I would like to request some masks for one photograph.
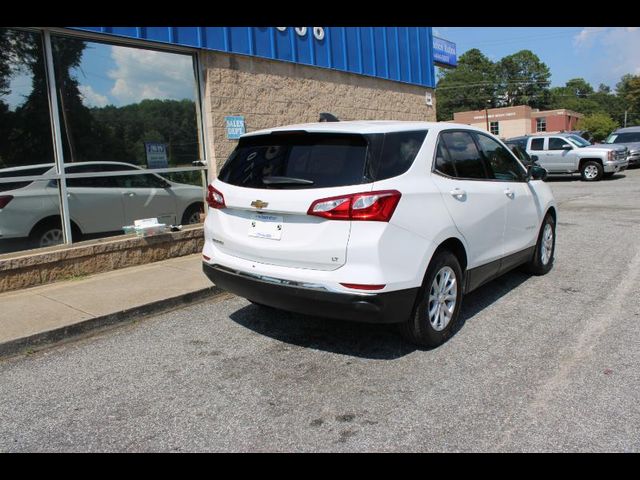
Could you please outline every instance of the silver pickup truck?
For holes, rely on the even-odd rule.
[[[628,149],[620,145],[608,145],[602,144],[594,145],[577,135],[562,133],[555,134],[533,135],[508,139],[505,143],[520,145],[539,165],[547,170],[549,174],[570,173],[580,173],[584,181],[596,181],[611,176],[615,173],[623,171],[628,167]]]

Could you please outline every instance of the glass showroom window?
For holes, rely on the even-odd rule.
[[[199,213],[204,211],[204,186],[201,171],[194,170],[194,163],[201,160],[197,114],[197,85],[193,55],[95,42],[80,38],[52,35],[51,42],[65,169],[67,179],[69,211],[72,227],[83,239],[123,233],[122,227],[140,219],[153,218],[168,225],[199,222]],[[150,170],[158,172],[153,174],[143,173]],[[82,179],[81,174],[93,175]],[[122,177],[123,171],[131,174]]]
[[[18,29],[0,28],[0,253],[54,245],[60,243],[124,233],[123,227],[143,218],[157,218],[161,224],[197,224],[204,209],[205,165],[199,125],[199,98],[194,55],[103,43],[82,35],[52,34],[46,29]]]
[[[546,117],[540,117],[536,119],[536,131],[539,132],[545,132],[546,130]]]
[[[490,133],[497,136],[498,134],[499,136],[499,122],[490,122]]]
[[[49,108],[43,39],[41,33],[4,28],[0,28],[0,254],[4,253],[60,243],[62,239],[59,182],[43,178],[56,175]]]

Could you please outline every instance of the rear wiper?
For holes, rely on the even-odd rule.
[[[312,185],[315,183],[311,180],[291,177],[277,176],[270,176],[262,178],[262,183],[266,185]]]

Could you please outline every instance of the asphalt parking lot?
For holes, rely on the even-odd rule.
[[[593,451],[640,452],[640,300],[640,170],[630,170],[598,183],[584,183],[576,176],[549,180],[559,206],[555,268],[546,276],[534,277],[515,271],[466,296],[462,309],[462,327],[450,341],[435,350],[419,350],[403,343],[393,326],[375,326],[320,319],[259,308],[240,298],[229,295],[28,355],[0,361],[0,451]]]

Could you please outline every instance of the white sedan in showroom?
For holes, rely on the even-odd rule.
[[[199,222],[199,216],[203,209],[203,188],[196,186],[170,181],[154,173],[131,175],[105,176],[112,172],[127,170],[137,171],[142,169],[132,164],[116,162],[84,162],[65,166],[66,174],[95,173],[106,173],[103,177],[67,178],[67,194],[74,241],[88,235],[112,232],[121,233],[124,226],[133,224],[136,219],[157,218],[160,223],[171,224],[191,224]],[[63,239],[61,224],[59,192],[56,179],[0,183],[0,239],[28,238],[30,247],[44,247],[62,243]],[[48,174],[54,170],[53,164],[41,164],[0,170],[0,179]]]

